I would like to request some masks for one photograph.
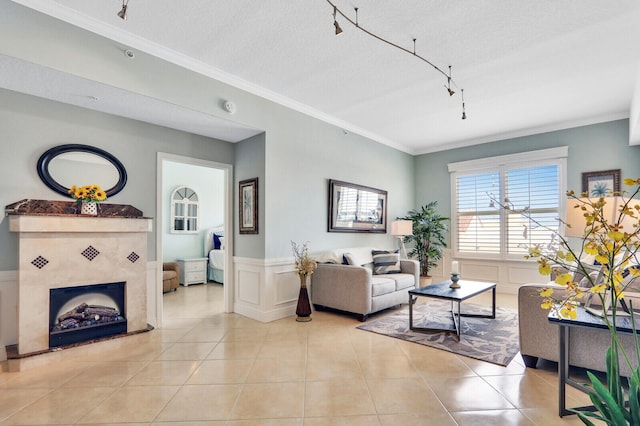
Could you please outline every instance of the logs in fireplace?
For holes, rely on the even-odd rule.
[[[58,323],[53,327],[52,332],[60,331],[70,329],[78,328],[124,320],[124,317],[120,315],[119,311],[112,307],[97,305],[90,305],[82,303],[73,309],[65,313],[58,317]]]
[[[49,347],[56,347],[63,346],[127,332],[127,321],[122,310],[124,306],[124,282],[52,289],[50,293],[50,332]],[[101,304],[93,303],[95,301],[103,302]],[[68,309],[70,303],[73,308]]]

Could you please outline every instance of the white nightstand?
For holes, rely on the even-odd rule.
[[[186,259],[178,259],[177,261],[180,267],[180,272],[179,283],[186,287],[191,284],[202,283],[206,283],[207,279],[207,258],[190,258]]]

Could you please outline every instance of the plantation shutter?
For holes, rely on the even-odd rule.
[[[505,210],[506,218],[506,234],[507,238],[506,249],[508,254],[525,255],[530,247],[537,245],[546,245],[552,242],[559,225],[559,166],[554,164],[535,167],[512,168],[505,171],[504,177],[505,185],[505,193],[504,204],[510,208]],[[526,217],[521,213],[526,212]]]
[[[563,198],[566,185],[565,169],[568,152],[567,146],[542,150],[452,163],[448,165],[451,176],[452,204],[452,240],[455,256],[465,256],[489,259],[522,259],[530,247],[537,245],[551,249],[557,244],[559,227],[565,203]]]
[[[500,216],[498,208],[491,201],[491,197],[499,194],[499,172],[494,170],[489,172],[458,176],[456,181],[457,217],[457,247],[460,252],[495,254],[500,254]]]

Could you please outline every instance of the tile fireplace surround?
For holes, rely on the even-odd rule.
[[[125,309],[128,333],[147,329],[147,233],[151,232],[152,220],[144,217],[91,216],[41,211],[36,213],[14,210],[7,206],[10,231],[18,233],[18,342],[17,349],[19,356],[49,351],[49,290],[54,288],[71,287],[102,283],[125,282]]]

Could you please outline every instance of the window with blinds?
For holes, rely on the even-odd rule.
[[[529,247],[539,244],[543,245],[551,242],[560,224],[558,219],[564,205],[562,195],[566,186],[564,175],[564,166],[567,157],[558,157],[535,159],[542,155],[536,150],[533,161],[524,162],[528,155],[513,155],[482,160],[482,169],[475,162],[455,163],[449,165],[452,176],[453,203],[452,239],[456,255],[466,255],[490,258],[514,258],[521,259],[527,252]],[[544,150],[548,155],[549,151],[557,155],[557,150]]]

